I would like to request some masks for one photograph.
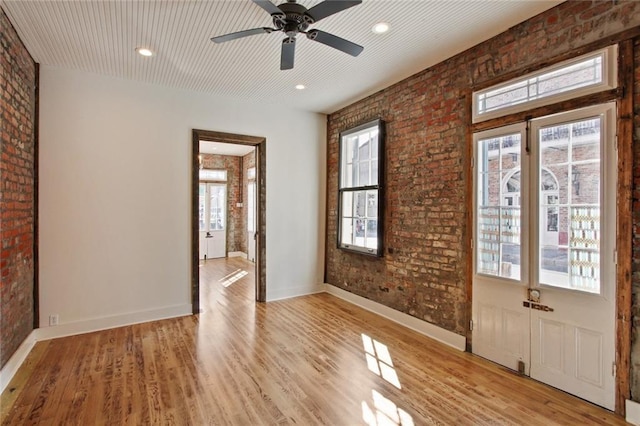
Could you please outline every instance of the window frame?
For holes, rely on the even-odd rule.
[[[384,170],[385,158],[384,154],[385,150],[385,122],[381,119],[376,119],[343,131],[340,133],[338,146],[339,150],[338,161],[338,183],[337,248],[345,251],[362,254],[375,257],[382,257],[383,253],[384,217],[383,218],[384,206]],[[343,243],[343,195],[349,192],[354,193],[364,191],[377,191],[377,218],[376,231],[377,247],[373,248],[351,244]],[[344,151],[347,138],[354,135],[375,128],[378,130],[378,141],[377,160],[378,162],[377,185],[346,186],[343,183],[343,177],[345,172],[343,169]],[[365,236],[367,231],[365,226]]]
[[[521,76],[478,90],[474,90],[472,96],[472,123],[478,123],[516,113],[521,112],[586,95],[617,88],[618,84],[618,45],[614,44],[607,47],[573,58],[555,64]],[[550,95],[523,101],[512,105],[482,113],[478,112],[478,100],[480,96],[518,83],[527,81],[577,64],[596,57],[602,57],[602,82],[576,88]]]

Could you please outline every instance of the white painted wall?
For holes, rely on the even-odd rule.
[[[39,250],[40,260],[40,324],[44,327],[49,325],[49,315],[58,313],[60,325],[105,324],[105,319],[114,318],[113,324],[190,312],[190,202],[191,132],[193,128],[267,137],[267,298],[274,299],[318,291],[323,280],[325,192],[326,117],[320,114],[284,109],[270,105],[254,105],[202,94],[62,69],[42,66],[40,83]],[[303,96],[292,88],[291,96]]]

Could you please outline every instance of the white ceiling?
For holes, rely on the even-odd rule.
[[[253,146],[249,146],[245,145],[237,144],[214,142],[204,141],[199,141],[199,153],[233,156],[242,156],[246,155],[255,149]]]
[[[560,3],[556,0],[371,0],[324,19],[312,26],[364,46],[364,52],[355,58],[302,36],[298,37],[294,70],[279,70],[282,33],[262,34],[220,44],[211,43],[210,37],[251,28],[272,26],[270,15],[250,0],[112,0],[105,1],[0,0],[1,5],[35,60],[42,65],[74,69],[261,103],[270,108],[279,106],[325,113],[334,111],[460,52]],[[372,34],[371,27],[378,21],[390,22],[391,30],[383,35]],[[157,54],[149,58],[139,56],[134,50],[138,46],[150,47]],[[308,9],[321,0],[299,0]],[[301,91],[293,87],[302,83],[308,88]]]

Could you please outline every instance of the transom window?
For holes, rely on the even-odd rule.
[[[199,179],[206,181],[227,181],[227,170],[209,169],[199,169]]]
[[[339,226],[338,247],[344,249],[378,256],[382,256],[382,224],[380,220],[382,209],[380,199],[382,176],[383,154],[383,123],[380,119],[341,133],[340,144]]]
[[[617,53],[617,46],[611,46],[605,49],[564,62],[552,67],[547,68],[474,93],[473,100],[473,121],[477,122],[516,112],[524,111],[532,108],[591,93],[617,87],[616,57]]]

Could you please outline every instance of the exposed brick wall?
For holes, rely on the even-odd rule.
[[[0,327],[0,368],[4,365],[33,328],[34,316],[34,201],[35,181],[34,177],[36,84],[36,65],[4,13],[0,8],[0,92],[1,96],[0,113],[1,144],[0,149],[0,235],[1,242]]]
[[[202,154],[203,168],[210,169],[227,170],[227,237],[226,242],[227,252],[241,251],[241,244],[243,236],[242,229],[242,224],[243,208],[236,205],[242,201],[240,183],[241,185],[240,157],[208,154]]]
[[[466,300],[467,260],[471,254],[465,249],[471,230],[466,228],[467,206],[473,191],[467,185],[469,169],[466,133],[471,119],[465,97],[471,88],[510,72],[515,72],[640,24],[640,2],[612,2],[571,1],[562,4],[462,53],[330,115],[328,122],[328,177],[327,282],[462,335],[466,334],[468,306]],[[350,253],[336,249],[339,132],[378,117],[387,122],[386,160],[385,254],[383,258],[374,258]]]
[[[633,250],[632,257],[633,261],[632,270],[632,281],[633,285],[632,290],[632,314],[633,318],[632,327],[632,352],[631,356],[632,370],[631,382],[632,398],[635,402],[640,400],[640,40],[636,40],[634,44],[634,56],[635,72],[634,81],[635,85],[634,90],[634,131],[633,148],[634,160],[633,183],[633,233],[632,244]]]
[[[247,210],[249,205],[248,200],[248,191],[247,189],[249,181],[248,178],[248,170],[253,167],[255,167],[255,148],[252,152],[244,156],[242,161],[243,167],[243,205],[242,228],[244,237],[241,246],[243,248],[243,252],[248,254],[247,242],[249,237],[247,220]]]

